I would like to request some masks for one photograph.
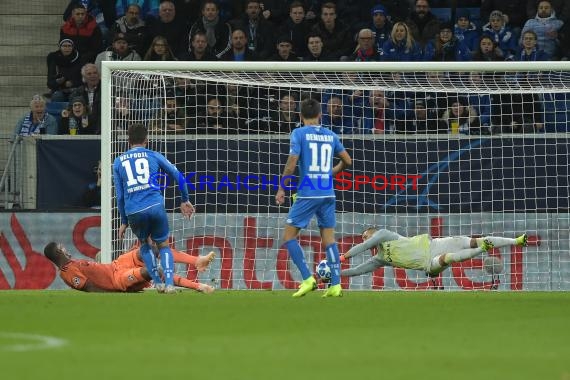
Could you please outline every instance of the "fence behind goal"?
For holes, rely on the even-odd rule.
[[[437,279],[447,289],[570,290],[568,162],[569,143],[567,107],[570,65],[565,62],[514,63],[422,63],[420,73],[416,63],[380,64],[357,63],[297,64],[210,62],[206,65],[185,62],[165,63],[103,63],[103,117],[102,158],[103,163],[102,236],[103,257],[108,260],[128,247],[133,238],[117,242],[118,221],[110,170],[112,160],[128,148],[125,133],[128,124],[142,121],[150,130],[150,148],[163,153],[184,173],[199,214],[185,222],[178,213],[174,183],[165,189],[165,204],[171,215],[172,243],[192,254],[202,254],[214,248],[219,254],[210,271],[197,277],[202,281],[213,279],[224,289],[272,289],[295,288],[300,277],[281,245],[281,233],[289,207],[278,207],[273,203],[279,177],[288,154],[290,130],[298,125],[298,102],[308,96],[318,98],[323,105],[323,125],[339,133],[355,164],[337,179],[337,234],[341,253],[360,241],[362,229],[373,224],[409,236],[428,232],[433,237],[457,235],[491,235],[512,237],[526,231],[530,237],[530,247],[495,250],[491,255],[501,258],[493,268],[483,256],[452,266]],[[384,267],[370,275],[344,280],[349,289],[425,289],[430,286],[424,273]],[[310,266],[324,257],[316,226],[312,225],[299,237]],[[354,266],[369,257],[364,255],[351,260]],[[188,276],[195,279],[197,274],[190,270]]]

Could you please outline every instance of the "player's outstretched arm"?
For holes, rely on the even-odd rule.
[[[128,228],[128,224],[124,223],[122,223],[119,228],[118,233],[119,240],[123,240],[124,236],[125,233],[127,228]]]
[[[120,163],[117,159],[113,166],[113,177],[115,188],[117,202],[117,206],[119,213],[122,225],[128,226],[128,221],[125,210],[125,205],[123,184],[119,168]],[[122,236],[119,237],[122,238]]]
[[[362,253],[384,242],[388,241],[397,240],[402,237],[402,236],[394,232],[384,229],[380,229],[373,234],[370,238],[363,242],[353,247],[347,252],[343,255],[345,259]]]
[[[288,186],[290,182],[291,178],[290,178],[293,174],[297,165],[299,157],[298,155],[289,155],[280,181],[279,186],[277,193],[275,197],[276,204],[279,205],[283,204],[285,200],[285,190],[283,186]]]
[[[338,154],[339,159],[340,157],[340,162],[333,167],[332,172],[333,176],[341,172],[352,165],[352,160],[346,149]]]
[[[195,209],[194,207],[190,201],[186,201],[181,203],[180,207],[182,215],[186,218],[191,218],[195,211]]]
[[[373,256],[363,263],[353,268],[342,270],[341,271],[340,275],[344,277],[360,276],[361,275],[372,272],[381,267],[386,266],[386,264],[383,260],[379,260]]]
[[[186,217],[190,217],[194,213],[194,209],[193,205],[189,201],[189,197],[186,179],[182,173],[177,169],[175,165],[171,163],[160,153],[154,152],[160,167],[172,178],[174,178],[178,185],[182,200],[181,209],[182,214]]]

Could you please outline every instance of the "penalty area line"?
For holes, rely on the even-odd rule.
[[[64,346],[68,344],[67,340],[55,337],[33,334],[22,333],[2,332],[0,330],[0,351],[25,352],[37,350],[54,349]],[[9,340],[16,341],[13,343],[6,343],[5,340]]]

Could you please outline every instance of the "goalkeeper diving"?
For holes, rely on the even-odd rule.
[[[475,238],[464,236],[437,238],[430,238],[428,234],[423,234],[411,237],[405,237],[395,232],[384,229],[368,228],[362,232],[363,242],[353,247],[339,258],[343,261],[371,249],[373,256],[366,261],[356,267],[341,271],[341,276],[349,277],[362,275],[374,271],[380,267],[387,266],[423,271],[430,277],[435,277],[453,263],[465,261],[491,249],[505,247],[513,245],[522,247],[527,246],[527,235],[524,234],[516,238],[511,238],[490,236]]]

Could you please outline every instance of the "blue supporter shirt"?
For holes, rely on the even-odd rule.
[[[294,155],[299,156],[298,166],[299,168],[299,177],[296,184],[297,192],[297,198],[312,198],[335,197],[333,182],[332,170],[334,166],[333,158],[345,150],[337,135],[329,129],[319,126],[304,126],[293,131],[291,135],[290,155]]]
[[[188,190],[182,175],[175,166],[171,163],[160,153],[141,147],[136,147],[127,151],[115,159],[113,166],[113,174],[118,207],[122,223],[127,224],[127,216],[149,208],[158,204],[163,204],[163,196],[161,191],[168,183],[160,180],[165,180],[164,175],[159,174],[160,169],[178,182],[181,193],[182,202],[188,201]]]

